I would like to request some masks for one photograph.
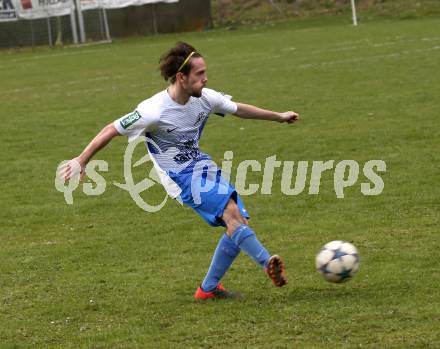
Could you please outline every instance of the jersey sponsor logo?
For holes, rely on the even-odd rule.
[[[201,155],[201,153],[198,148],[197,141],[194,139],[181,139],[179,142],[178,148],[180,152],[172,158],[178,164],[180,164],[188,162],[192,160],[197,160]]]
[[[136,122],[141,118],[141,115],[136,111],[133,112],[120,121],[120,125],[125,129],[126,129],[132,125]]]
[[[169,133],[177,129],[177,127],[173,127],[175,128],[167,128],[166,132],[167,130],[167,133]]]
[[[173,159],[176,163],[180,165],[181,164],[186,163],[192,160],[197,160],[201,155],[200,151],[196,149],[193,149],[189,151],[184,153],[180,153],[174,156]]]

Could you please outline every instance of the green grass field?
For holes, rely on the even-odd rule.
[[[440,22],[438,18],[397,21],[375,21],[352,28],[347,17],[327,20],[314,19],[239,29],[119,40],[110,45],[75,48],[0,53],[1,137],[0,348],[440,348],[440,239],[439,235],[440,107]],[[79,188],[74,193],[74,205],[68,206],[53,184],[58,162],[75,157],[102,126],[130,111],[142,100],[166,86],[157,73],[158,57],[177,40],[185,40],[196,46],[207,57],[210,87],[231,94],[236,100],[282,111],[295,109],[303,119],[295,125],[212,117],[204,132],[201,147],[220,163],[225,150],[234,151],[234,167],[243,159],[263,160],[273,154],[280,160],[356,160],[362,165],[370,159],[383,159],[387,165],[384,190],[380,196],[363,196],[360,189],[363,174],[354,186],[345,190],[345,199],[337,199],[333,187],[333,171],[324,172],[319,195],[309,195],[285,196],[280,189],[281,170],[276,170],[272,195],[257,194],[242,197],[252,217],[251,225],[268,249],[283,256],[288,268],[290,284],[277,290],[247,256],[241,254],[223,281],[227,287],[245,294],[241,301],[195,303],[192,297],[209,265],[211,256],[223,229],[208,227],[195,213],[170,200],[159,213],[146,213],[139,209],[128,194],[111,183],[124,182],[123,158],[126,142],[121,136],[95,157],[109,162],[106,192],[99,196],[86,196]],[[314,269],[314,257],[324,243],[338,238],[354,242],[362,258],[360,271],[351,282],[337,286],[324,281]],[[149,202],[161,201],[164,191],[156,185],[147,195]],[[252,182],[261,183],[261,172],[249,177]]]

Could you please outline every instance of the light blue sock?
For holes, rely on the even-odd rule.
[[[236,229],[232,235],[231,239],[240,249],[244,251],[259,264],[263,267],[265,267],[270,257],[269,253],[265,248],[259,241],[256,236],[253,230],[247,225],[243,224]]]
[[[207,273],[203,281],[201,286],[203,291],[208,292],[214,290],[217,286],[219,282],[231,265],[240,252],[240,248],[228,237],[226,233],[220,238],[212,259],[211,264]]]

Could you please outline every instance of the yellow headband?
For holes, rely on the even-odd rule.
[[[194,51],[192,51],[184,61],[181,65],[177,71],[175,75],[180,72],[183,67],[187,64],[190,59],[196,52]]]

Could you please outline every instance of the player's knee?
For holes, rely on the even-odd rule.
[[[225,223],[227,227],[227,235],[232,236],[233,232],[240,226],[243,224],[247,224],[247,220],[243,217],[242,216],[238,206],[234,200],[230,199],[226,207],[222,218]]]
[[[247,224],[247,221],[241,215],[239,211],[236,212],[235,211],[233,216],[234,217],[232,217],[226,221],[225,222],[225,223],[227,227],[227,234],[228,236],[232,236],[232,235],[237,228],[244,224],[248,225]]]

